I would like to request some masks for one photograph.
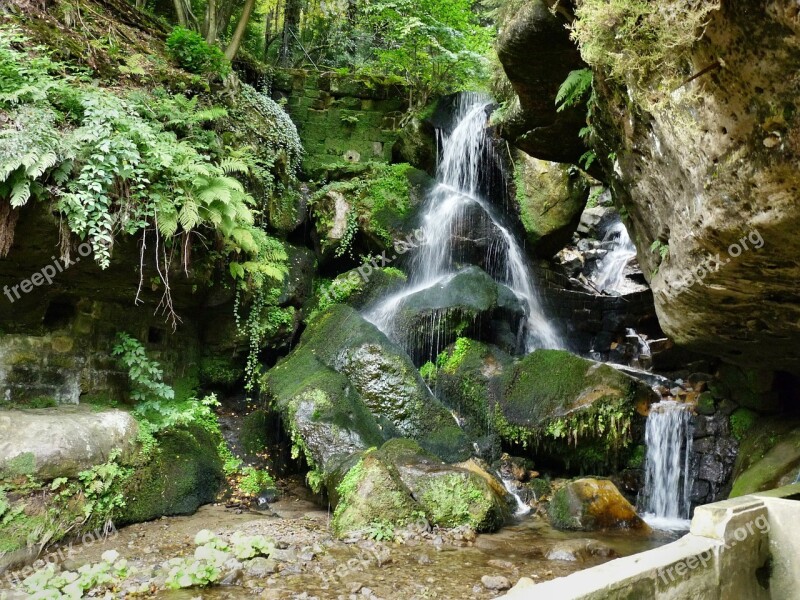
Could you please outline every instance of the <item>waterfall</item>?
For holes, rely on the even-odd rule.
[[[514,516],[523,516],[529,514],[532,508],[527,503],[523,502],[514,485],[515,481],[516,480],[504,478],[498,471],[497,475],[501,480],[506,490],[515,500],[516,506]]]
[[[622,221],[616,221],[608,230],[603,239],[604,245],[610,245],[611,247],[608,253],[599,263],[593,281],[597,289],[611,293],[621,293],[625,282],[625,269],[632,258],[636,256],[636,249]]]
[[[446,282],[468,261],[456,233],[474,229],[476,218],[492,235],[485,255],[485,270],[497,281],[507,286],[522,302],[526,315],[522,336],[524,349],[529,351],[537,347],[559,348],[563,346],[557,334],[542,313],[532,282],[532,276],[520,247],[509,229],[503,226],[493,207],[481,195],[482,175],[486,167],[489,143],[486,130],[488,100],[477,94],[468,93],[459,96],[455,109],[455,129],[448,135],[440,131],[441,146],[436,185],[426,199],[421,226],[423,243],[411,260],[408,285],[401,292],[384,299],[364,316],[390,337],[400,342],[409,332],[393,331],[395,318],[405,299],[415,293]]]
[[[688,528],[691,486],[690,461],[692,441],[691,413],[687,405],[673,401],[662,401],[651,406],[646,425],[646,467],[645,484],[640,504],[648,523],[658,529],[673,529]]]

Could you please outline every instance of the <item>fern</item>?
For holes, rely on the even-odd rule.
[[[561,85],[558,91],[555,101],[558,112],[577,105],[584,99],[587,93],[592,88],[593,76],[592,71],[585,67],[584,69],[574,70],[570,72],[565,80]]]

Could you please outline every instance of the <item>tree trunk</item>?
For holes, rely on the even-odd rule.
[[[233,61],[240,47],[250,18],[255,4],[255,0],[246,0],[242,14],[229,44],[225,52],[225,56],[228,60]]]
[[[218,35],[218,26],[217,15],[218,13],[216,0],[207,0],[206,10],[203,28],[203,33],[208,44],[213,44],[216,42]]]
[[[197,29],[197,21],[191,9],[190,0],[174,0],[174,5],[177,18],[180,26],[189,29]]]
[[[283,67],[291,67],[293,58],[299,41],[299,26],[302,9],[302,0],[285,0],[283,36],[282,43],[279,53],[279,65]]]

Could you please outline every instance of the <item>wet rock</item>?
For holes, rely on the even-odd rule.
[[[586,478],[571,481],[554,493],[548,511],[549,518],[554,527],[560,529],[589,531],[603,529],[650,529],[638,515],[634,508],[620,493],[611,481]]]
[[[77,477],[79,472],[106,462],[113,452],[118,452],[123,462],[132,456],[137,446],[138,426],[135,419],[128,413],[120,410],[95,411],[85,406],[62,406],[46,409],[11,410],[0,412],[0,476],[13,478],[22,475],[48,480],[60,477]]]
[[[307,459],[325,473],[352,454],[371,446],[378,446],[391,437],[406,436],[418,439],[422,445],[451,460],[463,459],[469,451],[466,439],[450,414],[432,394],[405,352],[349,306],[335,305],[312,320],[292,354],[269,371],[262,382],[265,395],[273,399],[288,428],[303,441]]]
[[[514,564],[509,561],[500,559],[490,559],[487,564],[491,567],[511,571],[516,568]]]
[[[481,577],[481,584],[487,589],[493,591],[500,591],[508,589],[512,586],[506,577],[497,575],[493,576],[485,575]]]
[[[404,300],[393,326],[397,336],[404,340],[404,345],[416,359],[437,355],[442,348],[456,339],[456,331],[462,329],[462,335],[479,338],[484,337],[487,342],[503,342],[495,336],[495,329],[488,326],[494,320],[512,322],[511,330],[515,331],[524,314],[524,310],[518,297],[505,286],[496,282],[479,267],[469,266],[437,284],[411,295]],[[420,336],[421,330],[425,335]]]
[[[578,225],[589,194],[589,186],[584,176],[567,165],[542,161],[520,154],[515,163],[516,201],[528,244],[537,256],[550,258],[570,241]]]
[[[244,563],[245,572],[248,576],[258,578],[264,578],[271,574],[277,573],[277,564],[275,560],[262,557],[257,557]]]
[[[589,539],[576,539],[574,540],[566,540],[559,542],[547,551],[546,558],[549,560],[572,561],[578,561],[582,562],[592,557],[612,557],[617,554],[612,548],[598,541]]]

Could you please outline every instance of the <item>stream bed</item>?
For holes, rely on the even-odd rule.
[[[461,600],[466,598],[487,599],[502,595],[503,589],[488,589],[481,579],[486,576],[503,588],[503,577],[511,586],[523,575],[542,582],[611,560],[662,545],[679,537],[677,533],[621,531],[611,532],[563,532],[553,529],[543,517],[535,515],[525,516],[494,534],[475,535],[468,532],[427,532],[398,543],[333,539],[329,529],[330,513],[304,498],[289,494],[262,512],[241,511],[218,504],[205,506],[192,516],[163,518],[156,521],[124,527],[105,540],[70,546],[60,567],[70,569],[100,561],[103,553],[113,548],[138,571],[130,579],[138,585],[150,582],[152,591],[144,597],[187,599],[201,598],[332,599],[371,598],[420,600],[431,598]],[[174,557],[192,555],[195,547],[193,541],[197,532],[205,528],[223,536],[238,530],[248,535],[262,534],[274,540],[278,549],[269,560],[261,559],[257,573],[249,567],[226,576],[227,585],[176,591],[156,590],[163,585],[162,563]]]

